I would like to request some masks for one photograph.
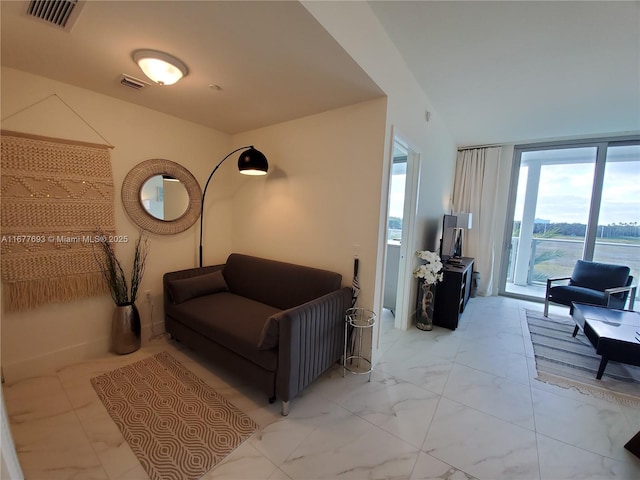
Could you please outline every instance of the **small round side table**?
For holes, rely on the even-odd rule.
[[[373,328],[376,323],[377,315],[372,311],[362,308],[353,308],[347,309],[345,316],[345,337],[343,361],[343,378],[346,371],[357,375],[368,374],[370,381],[373,368],[371,356],[372,352],[372,346],[368,345],[368,350],[363,350],[363,340],[367,332],[369,333],[368,338],[371,341],[373,337]]]

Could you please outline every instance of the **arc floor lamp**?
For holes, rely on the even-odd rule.
[[[241,174],[254,176],[265,175],[268,170],[268,162],[264,154],[256,149],[252,145],[238,148],[234,150],[224,157],[215,167],[209,176],[205,185],[202,196],[201,204],[199,250],[199,266],[203,267],[203,226],[205,198],[208,186],[214,174],[222,164],[226,160],[232,155],[240,150],[247,149],[240,154],[238,161],[238,168]]]

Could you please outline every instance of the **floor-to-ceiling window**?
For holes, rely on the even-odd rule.
[[[507,249],[503,263],[501,292],[526,297],[544,298],[545,282],[548,277],[570,275],[577,259],[628,265],[635,279],[640,277],[640,138],[619,140],[602,140],[567,144],[531,145],[515,148],[512,196],[510,205],[507,229],[511,234],[505,242]]]

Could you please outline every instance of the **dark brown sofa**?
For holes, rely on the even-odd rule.
[[[271,401],[281,399],[283,416],[288,414],[289,401],[305,388],[341,357],[344,343],[344,312],[350,306],[351,292],[350,287],[341,287],[342,276],[334,272],[238,254],[231,254],[224,265],[209,266],[167,273],[163,277],[165,322],[166,331],[173,337],[213,361],[222,364],[265,392]]]

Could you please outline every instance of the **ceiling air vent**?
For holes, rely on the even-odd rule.
[[[30,0],[27,9],[27,15],[39,19],[66,30],[70,30],[84,4],[84,1],[78,0]]]
[[[124,86],[138,90],[146,86],[149,86],[150,84],[134,77],[124,74],[123,75],[120,82]]]

